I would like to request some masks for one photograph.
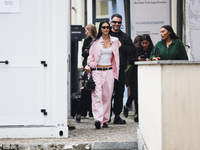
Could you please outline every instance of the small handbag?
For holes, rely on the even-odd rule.
[[[95,90],[95,87],[96,85],[94,81],[92,76],[92,72],[90,72],[88,81],[85,88],[87,90],[92,90],[90,91]]]
[[[88,73],[84,70],[83,70],[81,75],[82,85],[83,89],[92,91],[93,90],[94,90],[96,85],[92,77],[92,72],[90,72],[89,76]]]

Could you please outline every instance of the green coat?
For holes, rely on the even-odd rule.
[[[184,46],[181,40],[179,39],[173,39],[171,44],[170,44],[168,48],[167,47],[165,41],[160,41],[156,44],[151,53],[150,59],[151,61],[154,56],[155,58],[155,50],[158,49],[159,49],[161,60],[188,60],[188,57]]]

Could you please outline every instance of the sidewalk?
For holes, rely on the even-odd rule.
[[[0,139],[0,150],[2,150],[2,144],[4,149],[9,148],[12,150],[17,150],[17,148],[20,150],[69,150],[73,149],[77,150],[92,149],[128,149],[137,150],[137,131],[138,123],[133,122],[133,116],[129,115],[128,119],[122,116],[124,115],[121,115],[122,118],[126,120],[127,124],[125,125],[117,125],[113,124],[113,116],[111,122],[109,125],[109,128],[104,128],[97,130],[94,126],[93,119],[86,118],[82,118],[80,123],[76,123],[74,118],[69,118],[68,121],[70,126],[75,126],[76,130],[69,130],[69,137],[67,138],[55,139],[57,138],[27,139]],[[132,112],[128,113],[132,115]]]

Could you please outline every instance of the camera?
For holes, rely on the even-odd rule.
[[[140,55],[141,58],[146,59],[146,56],[144,55]]]

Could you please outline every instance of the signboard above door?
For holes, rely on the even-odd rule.
[[[85,36],[85,32],[84,28],[80,25],[71,25],[71,41],[81,41]]]

